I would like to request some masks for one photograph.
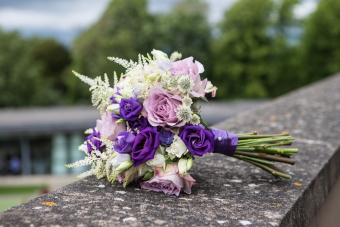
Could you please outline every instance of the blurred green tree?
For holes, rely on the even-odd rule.
[[[106,10],[99,20],[83,33],[75,40],[72,52],[73,65],[70,68],[84,75],[91,77],[101,76],[106,72],[110,77],[115,70],[119,74],[124,71],[124,68],[115,63],[109,61],[106,57],[111,56],[127,59],[137,60],[138,54],[145,54],[151,51],[153,47],[153,40],[155,37],[151,32],[149,24],[153,21],[152,17],[147,13],[147,0],[115,0],[110,2]],[[80,102],[89,102],[89,97],[88,86],[79,81],[79,79],[70,74],[68,79],[69,95],[69,102],[73,103],[80,100]]]
[[[299,51],[300,51],[300,60],[299,64],[300,68],[299,72],[302,76],[298,82],[300,86],[323,78],[340,71],[340,1],[336,0],[321,0],[315,12],[308,17],[305,22],[305,31]]]
[[[265,0],[240,0],[233,5],[229,10],[225,12],[224,18],[220,25],[221,35],[216,41],[213,47],[214,51],[214,79],[219,88],[219,96],[223,98],[264,98],[281,94],[289,90],[289,87],[281,83],[291,81],[287,75],[288,71],[291,67],[290,58],[293,49],[289,44],[287,38],[290,27],[298,25],[292,14],[293,7],[299,0],[283,0],[279,1]]]
[[[68,51],[62,45],[51,39],[40,39],[36,38],[24,39],[16,32],[5,32],[0,29],[0,90],[0,107],[15,107],[19,106],[48,105],[59,104],[63,102],[63,91],[62,86],[55,86],[57,80],[61,84],[60,74],[65,68],[69,64],[70,58]],[[58,60],[59,57],[65,58],[62,61]]]
[[[169,13],[156,16],[156,22],[153,30],[156,38],[154,40],[154,48],[161,50],[169,55],[175,51],[182,53],[183,58],[192,56],[204,65],[205,69],[204,77],[211,78],[211,67],[212,63],[210,50],[211,36],[211,28],[207,18],[207,12],[208,6],[206,2],[202,0],[184,0],[177,3]]]

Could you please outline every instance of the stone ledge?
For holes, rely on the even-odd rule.
[[[295,166],[279,165],[293,175],[291,180],[277,180],[270,175],[244,162],[217,154],[209,154],[202,158],[197,158],[194,166],[190,173],[199,183],[193,186],[192,195],[181,194],[179,197],[143,190],[137,185],[132,185],[124,188],[118,183],[111,185],[103,179],[99,180],[91,177],[78,181],[67,186],[0,213],[0,226],[120,226],[156,226],[160,225],[175,226],[243,226],[251,223],[250,226],[308,226],[339,176],[340,168],[340,113],[340,75],[336,75],[319,82],[290,93],[253,110],[245,112],[221,123],[215,127],[237,133],[247,132],[256,130],[262,133],[274,133],[287,131],[297,138],[294,146],[300,149],[299,153],[293,156],[297,161]],[[41,202],[52,202],[57,204],[49,207]],[[98,185],[105,185],[105,188],[98,188]]]

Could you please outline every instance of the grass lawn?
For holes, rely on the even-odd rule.
[[[38,195],[40,191],[45,187],[41,185],[35,185],[33,186],[0,186],[0,212],[1,212],[9,208],[23,203]]]

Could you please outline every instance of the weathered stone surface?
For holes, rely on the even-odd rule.
[[[236,133],[247,132],[255,130],[261,133],[275,133],[286,131],[296,137],[296,141],[293,145],[301,150],[294,157],[297,161],[296,165],[278,165],[292,175],[292,180],[277,180],[270,175],[246,163],[217,154],[209,154],[201,158],[197,158],[194,166],[190,173],[199,182],[193,186],[191,195],[182,194],[178,197],[144,190],[135,184],[124,188],[118,183],[111,185],[103,179],[98,180],[93,177],[80,180],[65,187],[0,213],[0,226],[146,226],[156,226],[160,225],[177,226],[308,226],[320,206],[337,179],[340,171],[340,93],[340,74],[320,82],[288,94],[251,111],[250,110],[215,126]],[[43,205],[42,202],[51,202],[57,204],[53,206]],[[105,184],[104,188],[98,187]]]

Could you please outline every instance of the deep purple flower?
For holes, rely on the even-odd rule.
[[[142,116],[143,117],[138,117],[136,120],[132,121],[130,121],[128,122],[129,126],[135,135],[137,134],[136,130],[134,129],[138,129],[139,132],[143,130],[147,127],[151,127],[151,126],[148,121],[147,119]]]
[[[159,135],[160,133],[153,129],[149,127],[140,132],[135,138],[134,143],[132,147],[132,155],[131,153],[132,160],[134,167],[135,167],[149,160],[154,158],[155,153],[159,145]]]
[[[118,153],[125,154],[130,153],[132,150],[132,146],[134,141],[135,135],[132,134],[132,133],[124,131],[123,131],[119,133],[115,139],[114,150],[118,152]]]
[[[120,106],[120,114],[124,120],[131,121],[133,121],[137,119],[141,112],[143,108],[143,105],[137,100],[139,99],[131,98],[129,99],[121,99]]]
[[[214,150],[214,135],[210,130],[206,130],[203,128],[199,126],[189,126],[185,127],[180,136],[190,152],[194,155],[202,156],[206,153],[211,152]]]
[[[169,130],[162,130],[160,133],[159,139],[161,143],[162,144],[168,146],[170,146],[174,138],[174,133],[173,133]]]
[[[92,129],[93,131],[90,135],[86,137],[86,141],[87,145],[88,152],[90,155],[93,150],[94,150],[91,144],[88,142],[87,141],[89,141],[95,146],[97,150],[101,151],[103,150],[105,146],[101,146],[101,141],[98,140],[93,137],[100,138],[100,134],[101,135],[99,131],[97,132],[94,127]]]

